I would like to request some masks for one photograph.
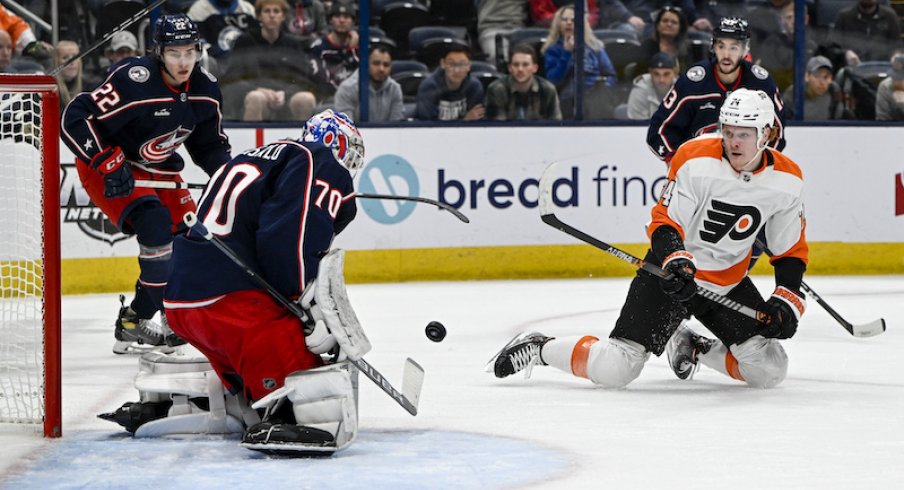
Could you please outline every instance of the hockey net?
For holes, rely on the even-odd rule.
[[[61,320],[59,206],[60,201],[59,140],[59,99],[54,77],[32,75],[0,75],[0,423],[32,424],[47,437],[61,436],[60,327]]]

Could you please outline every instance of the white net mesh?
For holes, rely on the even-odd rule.
[[[41,108],[39,94],[0,92],[0,422],[40,423],[44,416],[44,305],[43,270],[44,246],[42,188]]]

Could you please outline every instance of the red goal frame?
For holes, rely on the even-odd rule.
[[[0,93],[35,93],[41,95],[41,144],[43,156],[42,181],[43,276],[44,368],[44,406],[43,429],[44,436],[53,438],[62,436],[61,343],[61,280],[60,265],[61,257],[60,234],[60,166],[59,157],[60,129],[59,98],[57,82],[54,77],[42,75],[23,75],[1,74],[0,79]]]

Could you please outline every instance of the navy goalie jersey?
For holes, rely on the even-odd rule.
[[[319,144],[285,140],[247,151],[238,155],[215,173],[204,192],[199,205],[199,220],[242,258],[244,262],[285,296],[291,298],[299,296],[307,284],[316,279],[320,260],[328,250],[333,238],[353,220],[357,211],[352,178],[349,172],[337,162],[331,150]],[[197,304],[217,299],[225,293],[243,290],[261,289],[234,263],[210,242],[190,231],[187,235],[175,238],[171,271],[165,293],[167,303]]]
[[[230,147],[222,126],[221,93],[214,77],[196,65],[188,81],[180,87],[173,87],[164,81],[158,61],[153,57],[129,58],[116,66],[104,82],[92,92],[81,93],[71,101],[64,111],[62,125],[62,139],[76,157],[89,163],[95,155],[111,146],[120,146],[129,162],[153,173],[171,174],[180,172],[184,166],[183,158],[175,152],[184,143],[194,162],[210,175],[230,158]]]
[[[706,60],[691,67],[679,78],[651,118],[647,136],[647,145],[661,159],[668,161],[681,144],[702,134],[718,131],[719,113],[723,102],[729,93],[739,88],[764,91],[772,100],[777,114],[776,126],[778,133],[777,137],[769,145],[779,150],[783,149],[785,143],[783,129],[785,117],[781,95],[768,71],[757,65],[753,65],[743,59],[740,63],[740,75],[732,86],[726,86],[718,79],[713,61]]]

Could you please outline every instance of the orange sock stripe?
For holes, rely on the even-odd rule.
[[[739,364],[737,360],[731,352],[727,352],[725,360],[725,366],[729,376],[740,381],[745,381],[739,369]]]
[[[573,350],[571,358],[571,368],[574,375],[581,377],[588,378],[587,371],[587,365],[590,353],[590,349],[593,344],[599,341],[598,337],[590,336],[583,336],[576,344]]]

